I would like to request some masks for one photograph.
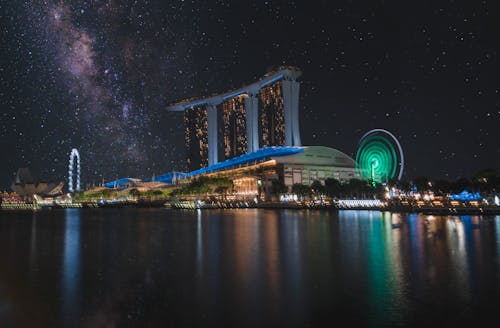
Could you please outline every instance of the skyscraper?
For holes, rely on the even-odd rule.
[[[188,169],[192,170],[209,165],[216,164],[219,160],[223,160],[249,152],[253,152],[262,147],[273,146],[301,146],[298,117],[299,90],[300,84],[297,79],[302,73],[295,67],[281,67],[275,71],[267,73],[262,79],[238,89],[219,95],[203,98],[185,100],[167,107],[171,111],[183,111],[185,130]]]
[[[246,116],[243,96],[237,96],[222,103],[223,142],[224,146],[224,159],[226,159],[243,154],[247,152],[246,118]]]
[[[189,107],[184,112],[185,143],[186,147],[187,159],[186,163],[188,170],[195,170],[208,165],[208,132],[207,109],[204,107]]]
[[[282,85],[281,81],[279,81],[262,88],[259,93],[260,106],[259,107],[259,148],[270,146],[280,146],[285,145],[285,118]]]

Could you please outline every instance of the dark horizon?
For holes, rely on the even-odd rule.
[[[82,185],[129,176],[142,178],[182,169],[184,142],[181,115],[165,111],[167,105],[184,98],[221,93],[259,79],[272,67],[284,65],[296,66],[302,70],[299,114],[302,145],[322,145],[338,149],[353,157],[360,137],[369,130],[379,127],[391,131],[402,144],[406,162],[404,181],[421,176],[452,181],[462,177],[469,178],[482,169],[500,169],[499,123],[500,111],[499,45],[497,41],[500,20],[493,1],[436,3],[428,1],[405,5],[380,0],[369,4],[321,1],[313,6],[304,1],[237,4],[229,1],[190,3],[179,1],[166,2],[158,0],[131,4],[121,0],[111,3],[70,1],[64,2],[48,1],[46,5],[10,2],[0,6],[2,45],[0,52],[0,139],[4,155],[0,167],[0,188],[8,191],[15,171],[21,167],[29,167],[34,176],[66,182],[69,154],[72,148],[78,148],[82,157]]]

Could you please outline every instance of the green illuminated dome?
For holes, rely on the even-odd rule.
[[[361,176],[365,179],[380,183],[390,179],[396,178],[401,179],[403,168],[403,162],[404,162],[402,150],[400,145],[396,138],[388,131],[380,129],[376,129],[370,131],[363,136],[360,141],[358,150],[356,154],[356,168]]]

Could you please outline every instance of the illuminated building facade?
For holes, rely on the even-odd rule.
[[[284,104],[282,92],[282,85],[281,80],[265,87],[260,90],[259,95],[260,104],[259,109],[259,148],[270,146],[280,146],[285,145],[285,125],[284,118],[285,120]]]
[[[279,181],[291,192],[293,184],[299,184],[309,186],[316,180],[324,185],[326,179],[333,178],[345,183],[354,178],[360,179],[360,175],[356,172],[355,161],[344,153],[334,148],[319,146],[297,147],[277,147],[273,146],[262,148],[254,152],[241,155],[219,163],[184,174],[182,178],[186,181],[199,176],[228,177],[233,181],[235,195],[252,197],[265,194],[269,195],[274,181]]]
[[[246,153],[248,149],[247,143],[246,122],[246,116],[243,96],[238,96],[225,101],[222,105],[222,130],[224,153],[224,159],[228,159]]]
[[[232,180],[233,186],[233,195],[240,199],[254,199],[269,200],[276,182],[287,188],[280,193],[292,193],[293,185],[298,184],[309,186],[315,181],[325,184],[326,179],[333,178],[345,183],[352,179],[361,177],[356,170],[355,161],[346,154],[334,148],[319,146],[296,147],[274,146],[261,148],[256,151],[243,154],[221,162],[186,173],[174,172],[167,173],[150,180],[143,181],[135,179],[125,178],[104,184],[106,188],[143,187],[155,186],[154,183],[161,183],[169,185],[186,184],[198,177],[226,177]]]
[[[187,157],[186,161],[188,170],[194,170],[208,165],[208,120],[207,109],[204,107],[192,107],[185,110],[184,115],[185,142]]]
[[[221,161],[246,153],[254,152],[263,147],[272,146],[301,146],[298,116],[299,93],[300,83],[296,79],[302,74],[296,67],[281,67],[277,70],[266,74],[263,78],[256,82],[233,91],[211,97],[192,100],[185,100],[167,107],[168,111],[184,111],[184,116],[186,139],[187,161],[189,169],[213,165]]]

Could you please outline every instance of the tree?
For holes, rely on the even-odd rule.
[[[379,183],[375,183],[375,185],[372,189],[371,197],[374,197],[378,199],[382,199],[385,198],[386,190],[383,184]]]
[[[293,193],[299,196],[303,197],[310,194],[311,189],[307,186],[300,183],[296,183],[292,185],[292,193]]]
[[[220,185],[221,186],[217,186],[214,191],[217,194],[222,195],[224,200],[227,198],[228,186]]]
[[[476,173],[473,178],[473,182],[476,188],[477,189],[484,192],[493,192],[500,189],[500,170],[491,169],[484,169]]]
[[[446,180],[440,179],[441,180],[436,180],[433,185],[433,187],[435,194],[440,195],[442,196],[451,192],[451,184],[450,182]]]
[[[422,193],[430,189],[431,185],[429,184],[430,180],[428,177],[425,177],[421,176],[413,179],[413,185],[417,188],[418,192]]]
[[[311,185],[311,190],[317,195],[319,195],[324,194],[325,190],[325,188],[319,180],[314,180]]]
[[[140,196],[140,192],[135,188],[134,188],[129,191],[129,195],[133,197],[137,197]]]
[[[288,192],[288,189],[284,182],[278,179],[276,180],[272,180],[271,183],[271,188],[270,190],[271,194],[276,195],[284,194],[284,193]]]
[[[468,179],[464,177],[458,179],[451,184],[451,191],[454,193],[459,193],[463,191],[463,190],[467,190],[472,191],[473,187],[471,181]]]
[[[340,197],[343,191],[343,189],[342,185],[340,181],[334,178],[327,178],[325,181],[325,187],[324,185],[326,195],[332,198],[335,197]]]
[[[348,183],[344,185],[346,190],[346,193],[348,193],[350,197],[362,198],[366,198],[369,195],[374,193],[373,188],[369,183],[369,182],[364,180],[353,178],[354,179],[350,179]]]

